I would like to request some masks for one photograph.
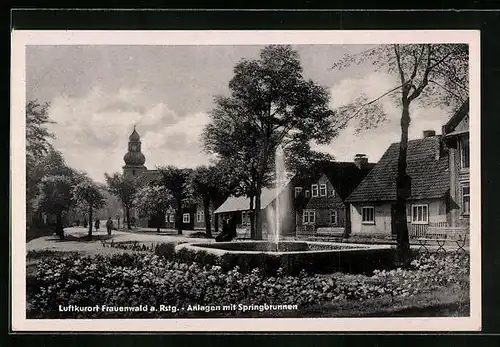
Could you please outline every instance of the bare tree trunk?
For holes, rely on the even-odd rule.
[[[60,212],[59,211],[56,215],[56,234],[59,236],[60,240],[64,240],[64,230],[62,222],[62,213]]]
[[[214,214],[214,229],[215,233],[218,233],[219,231],[219,216],[218,214]]]
[[[262,228],[261,209],[261,189],[259,185],[256,190],[255,201],[255,239],[258,240],[262,240],[263,238]]]
[[[130,215],[130,208],[126,208],[126,212],[127,226],[128,230],[131,230]]]
[[[409,265],[410,255],[409,235],[408,233],[406,209],[406,202],[410,195],[411,179],[407,174],[407,158],[408,136],[408,129],[410,124],[409,107],[409,101],[403,99],[403,108],[401,120],[401,138],[399,150],[398,165],[398,173],[396,187],[397,194],[395,208],[394,212],[395,224],[397,235],[397,245],[398,261],[400,265],[405,266]]]
[[[93,221],[92,223],[93,215],[93,210],[91,206],[89,209],[89,226],[88,239],[91,240],[92,240],[92,227]]]
[[[177,201],[177,209],[176,213],[177,227],[178,235],[182,235],[183,228],[182,227],[182,203],[181,201]]]
[[[255,230],[255,219],[254,200],[254,196],[250,196],[250,201],[249,205],[250,211],[250,234],[251,239],[256,239]]]
[[[211,230],[210,212],[209,209],[210,201],[210,197],[204,199],[204,214],[206,233],[207,237],[212,237]]]

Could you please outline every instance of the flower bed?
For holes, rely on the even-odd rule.
[[[326,303],[357,300],[391,296],[411,296],[455,283],[467,283],[468,273],[468,257],[451,256],[429,257],[422,256],[412,263],[412,270],[376,271],[372,276],[336,274],[332,275],[312,275],[302,272],[297,276],[286,276],[280,268],[276,276],[267,276],[257,269],[245,274],[236,267],[229,271],[223,271],[220,266],[201,266],[195,263],[190,264],[166,260],[156,255],[139,253],[125,255],[83,257],[75,256],[50,258],[38,263],[35,271],[27,277],[27,317],[32,318],[65,318],[158,317],[173,318],[192,315],[204,317],[223,314],[233,316],[242,315],[241,311],[221,312],[188,312],[188,305],[214,306],[227,305],[297,305],[298,309],[288,314],[299,316],[309,308]],[[130,307],[140,305],[150,307],[169,306],[176,307],[177,311],[107,312],[100,311],[80,312],[60,311],[60,307],[103,306]]]

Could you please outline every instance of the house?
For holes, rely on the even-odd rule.
[[[442,128],[442,132],[445,144],[449,150],[450,203],[450,217],[449,221],[451,227],[469,227],[470,205],[470,179],[469,168],[470,162],[469,139],[469,103],[467,100],[462,106],[450,119]]]
[[[424,131],[422,138],[408,141],[407,154],[407,172],[411,179],[411,191],[407,203],[407,220],[409,231],[426,231],[429,227],[446,228],[452,226],[468,226],[469,205],[470,199],[469,176],[468,105],[466,102],[443,128],[443,135],[437,135],[431,130]],[[352,235],[360,235],[375,234],[388,236],[396,231],[393,225],[394,204],[396,200],[396,183],[399,148],[399,143],[392,143],[373,169],[346,200],[350,203]]]
[[[203,205],[199,203],[188,206],[182,209],[182,226],[183,230],[195,230],[199,229],[205,230],[206,225],[205,222],[205,218],[206,218],[204,210]],[[172,210],[167,211],[165,217],[165,221],[164,228],[174,229],[176,228],[175,217],[175,209],[170,209]],[[213,223],[214,219],[215,221],[213,208],[210,208],[209,211],[210,212],[209,216],[211,223],[211,228],[214,227]]]
[[[448,153],[441,140],[441,136],[436,136],[434,131],[424,131],[423,138],[408,141],[407,156],[407,172],[411,179],[411,194],[407,201],[407,214],[409,226],[414,229],[422,226],[447,224],[449,184]],[[352,235],[361,234],[384,234],[388,236],[396,230],[392,224],[394,220],[393,216],[396,199],[396,183],[399,148],[399,143],[392,143],[373,169],[348,198],[351,212],[351,227]]]
[[[321,227],[325,230],[336,229],[342,229],[345,233],[349,233],[350,229],[350,215],[349,204],[345,201],[349,195],[372,169],[376,165],[373,163],[369,163],[367,157],[363,154],[357,154],[354,159],[354,162],[326,162],[316,165],[309,171],[308,178],[303,180],[303,186],[295,185],[294,189],[294,193],[296,213],[296,225],[298,230],[303,231],[307,229],[314,231]]]
[[[278,191],[274,189],[262,189],[261,204],[263,218],[263,235],[274,230],[276,203],[286,212],[280,227],[282,236],[296,236],[296,230],[315,230],[320,227],[331,228],[350,228],[348,205],[345,200],[354,189],[376,164],[368,163],[368,159],[363,153],[355,156],[354,162],[324,162],[313,165],[310,169],[297,174]],[[214,212],[224,219],[231,217],[236,219],[237,223],[242,227],[248,227],[250,223],[249,199],[245,197],[230,197]]]
[[[271,237],[274,229],[274,216],[277,202],[281,204],[281,208],[285,211],[293,211],[293,203],[290,192],[293,188],[293,184],[294,180],[292,179],[279,188],[263,188],[261,194],[261,213],[263,234],[263,238]],[[239,197],[229,196],[220,207],[213,213],[217,215],[219,220],[226,220],[230,218],[234,218],[238,228],[249,230],[251,214],[250,203],[249,198],[243,196]],[[294,213],[287,212],[284,217],[280,229],[280,235],[286,236],[293,235],[295,230],[294,217]]]

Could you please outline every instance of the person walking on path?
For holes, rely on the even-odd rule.
[[[100,224],[100,220],[97,218],[96,217],[95,223],[95,227],[96,231],[99,231]]]
[[[106,226],[108,235],[111,235],[112,230],[113,226],[113,222],[111,218],[112,217],[109,217],[106,223]]]

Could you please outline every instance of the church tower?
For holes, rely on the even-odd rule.
[[[123,166],[123,172],[125,176],[131,178],[135,178],[139,176],[148,169],[144,165],[145,161],[145,157],[141,151],[141,145],[140,136],[137,132],[134,124],[134,129],[132,133],[129,137],[128,147],[128,151],[124,157],[125,166]]]

